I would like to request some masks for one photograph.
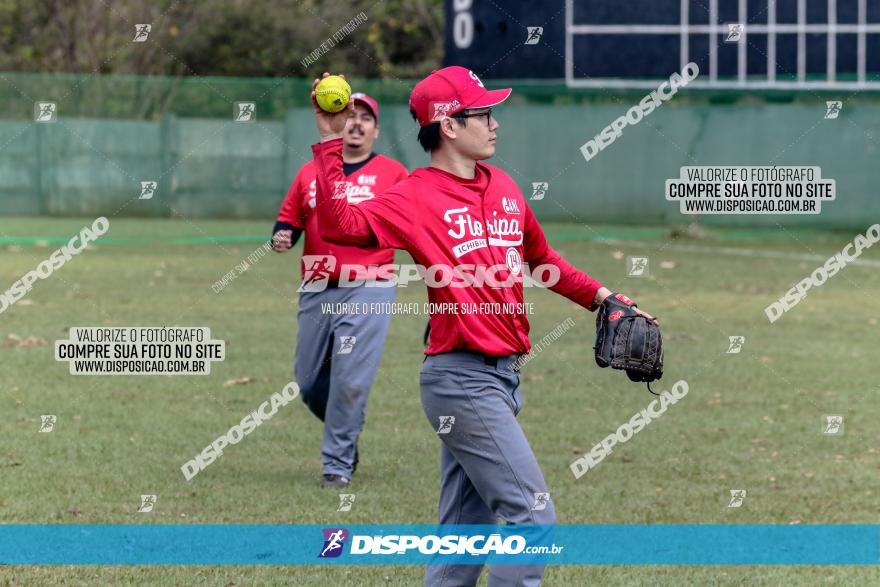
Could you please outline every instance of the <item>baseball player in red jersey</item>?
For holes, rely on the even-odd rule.
[[[522,265],[551,267],[556,277],[548,282],[550,289],[593,311],[612,293],[595,279],[571,266],[549,246],[540,226],[515,182],[502,170],[480,162],[493,156],[499,125],[490,108],[508,98],[511,89],[487,90],[476,74],[466,68],[454,66],[438,70],[417,84],[410,97],[410,108],[420,127],[419,142],[431,156],[431,167],[416,169],[408,178],[371,200],[354,207],[333,195],[333,182],[342,177],[342,134],[346,114],[329,114],[319,109],[312,96],[321,142],[312,147],[318,173],[317,206],[318,227],[324,239],[344,245],[393,247],[407,250],[420,266],[451,268],[451,281],[428,289],[429,302],[452,310],[431,315],[431,337],[420,376],[421,399],[425,413],[441,440],[439,520],[441,524],[495,524],[500,517],[512,524],[555,525],[555,511],[542,472],[516,417],[522,404],[516,360],[530,349],[528,320],[523,312]],[[539,585],[544,565],[501,565],[490,567],[489,586]],[[482,569],[479,565],[428,565],[425,585],[475,585]],[[501,308],[518,308],[513,312],[497,311]],[[483,268],[484,282],[476,278]]]
[[[391,266],[394,250],[387,248],[364,249],[327,242],[320,237],[314,212],[316,193],[316,166],[310,161],[299,170],[281,207],[273,232],[273,246],[278,253],[289,250],[304,231],[305,241],[303,252],[295,372],[303,400],[313,413],[325,423],[322,450],[323,474],[321,484],[325,487],[348,487],[358,463],[357,441],[363,426],[368,395],[380,361],[391,314],[356,314],[323,310],[348,305],[394,302],[394,282],[376,280],[377,270],[365,271],[358,268]],[[372,146],[379,134],[377,102],[368,95],[352,94],[353,107],[344,114],[341,173],[331,182],[336,194],[355,206],[369,200],[407,176],[406,168],[396,161],[373,152]],[[365,279],[364,283],[355,285],[357,279]]]

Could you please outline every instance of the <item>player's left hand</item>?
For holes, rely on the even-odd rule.
[[[641,381],[649,383],[662,377],[663,365],[662,337],[656,319],[646,312],[639,310],[633,300],[620,293],[613,293],[603,299],[596,318],[596,344],[594,348],[596,361],[599,366],[625,370],[631,381]]]
[[[598,291],[595,298],[595,302],[597,306],[602,304],[608,296],[612,295],[612,291],[602,286]],[[652,321],[654,325],[659,326],[659,321],[652,315],[642,310],[634,305],[632,309],[638,314]]]
[[[272,249],[280,253],[286,251],[293,247],[292,238],[292,230],[280,230],[273,235],[272,240]]]

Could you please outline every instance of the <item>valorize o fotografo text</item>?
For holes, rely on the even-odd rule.
[[[41,262],[37,266],[11,285],[6,291],[0,294],[0,313],[2,313],[29,293],[38,279],[47,280],[54,272],[62,267],[75,256],[84,251],[90,243],[96,240],[109,230],[110,222],[106,217],[99,217],[93,222],[92,226],[84,228],[64,245],[52,253],[47,260]]]

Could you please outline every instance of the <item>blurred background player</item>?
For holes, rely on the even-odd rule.
[[[278,252],[288,251],[305,231],[298,317],[298,331],[294,370],[304,403],[324,424],[322,452],[322,487],[344,487],[349,485],[359,460],[357,442],[364,423],[367,399],[379,365],[391,313],[323,313],[322,304],[360,304],[362,308],[374,303],[392,303],[395,299],[395,287],[375,287],[377,280],[357,270],[346,273],[341,287],[340,278],[346,265],[366,267],[393,263],[393,249],[364,249],[327,243],[319,237],[315,212],[316,168],[310,160],[298,172],[281,207],[273,231],[273,248]],[[372,147],[379,134],[378,103],[362,92],[351,96],[353,107],[344,127],[343,162],[344,182],[336,185],[337,193],[355,205],[369,199],[408,176],[406,168],[398,162],[373,152]],[[374,286],[352,286],[350,280],[363,277]]]

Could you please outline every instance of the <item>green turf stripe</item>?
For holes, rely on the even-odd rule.
[[[584,228],[580,229],[548,230],[544,232],[547,239],[553,241],[605,240],[606,239],[619,239],[623,240],[636,239],[647,239],[652,240],[665,238],[667,233],[666,229],[658,228],[653,229],[645,228],[622,229],[616,230],[593,230]]]
[[[66,244],[70,241],[70,237],[0,237],[0,245],[34,245],[38,244],[61,245]],[[155,241],[149,239],[133,238],[100,238],[100,244],[129,245],[137,245],[154,243]]]
[[[630,240],[666,240],[668,236],[668,228],[638,228],[634,227],[609,230],[592,230],[587,228],[552,230],[545,231],[547,239],[554,242],[575,241],[593,241],[609,239]],[[152,244],[186,245],[215,244],[265,243],[268,239],[264,236],[240,235],[218,235],[213,236],[178,237],[165,240],[158,240],[154,238],[102,238],[97,242],[102,245],[121,245],[125,246]],[[819,230],[793,229],[782,231],[775,229],[717,229],[711,229],[712,236],[721,241],[759,241],[790,240],[794,236],[813,241],[818,235],[829,234]],[[0,237],[0,245],[34,245],[38,243],[61,245],[70,241],[69,237]]]
[[[134,245],[157,244],[181,245],[258,243],[267,242],[267,238],[258,236],[232,235],[184,237],[161,240],[145,238],[101,238],[97,243],[103,245]],[[558,232],[550,231],[545,233],[549,240],[566,241],[601,240],[611,238],[623,239],[628,238],[660,238],[662,231],[655,235],[644,232],[629,231],[611,232],[575,231],[567,230]],[[38,243],[57,245],[66,244],[71,239],[56,237],[9,237],[0,239],[0,245],[34,245]]]
[[[101,238],[96,242],[102,245],[121,245],[170,244],[176,245],[199,244],[224,244],[269,242],[267,238],[254,236],[242,236],[222,235],[220,236],[188,237],[172,238],[164,241],[153,238]],[[0,237],[0,245],[34,245],[39,243],[53,245],[62,245],[69,242],[70,237]]]
[[[170,244],[223,244],[246,243],[259,243],[268,242],[268,238],[264,236],[260,237],[256,236],[235,236],[230,235],[214,237],[209,236],[203,237],[187,237],[172,239],[167,242]]]

